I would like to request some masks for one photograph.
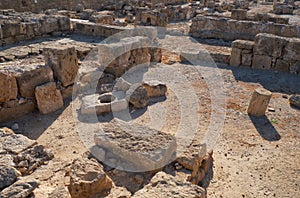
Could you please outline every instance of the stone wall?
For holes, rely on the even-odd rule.
[[[15,9],[16,11],[23,12],[31,11],[32,12],[38,12],[49,9],[60,9],[73,10],[80,9],[80,7],[92,9],[103,9],[104,6],[111,4],[113,4],[114,0],[1,0],[0,3],[0,9]]]
[[[205,16],[198,16],[193,19],[190,31],[191,35],[195,37],[210,38],[228,40],[234,40],[238,39],[249,40],[254,40],[256,35],[259,33],[267,33],[287,37],[300,37],[300,26],[271,23],[271,22],[267,23],[252,21],[242,21],[225,18],[221,18]]]
[[[69,18],[65,16],[55,15],[54,16],[46,15],[25,14],[10,12],[12,13],[3,13],[3,10],[2,13],[0,11],[0,16],[3,16],[0,20],[0,45],[4,46],[5,45],[15,43],[21,41],[27,40],[31,40],[47,36],[51,36],[59,34],[63,32],[70,32],[70,22]]]
[[[120,26],[114,26],[98,24],[89,22],[77,21],[73,21],[74,33],[88,35],[97,36],[108,37],[122,31],[127,30],[128,30],[128,28]]]
[[[230,65],[235,66],[248,66],[257,69],[267,69],[288,72],[296,74],[300,74],[300,38],[289,38],[281,37],[270,34],[260,33],[255,38],[255,42],[242,40],[237,40],[232,43],[232,51],[231,56]]]
[[[0,65],[0,122],[7,121],[34,111],[38,107],[39,111],[44,114],[53,112],[63,107],[63,98],[70,98],[73,91],[69,89],[72,85],[74,83],[78,68],[77,55],[74,47],[62,46],[52,46],[54,47],[44,49],[45,59],[46,64],[36,63],[28,63],[24,67],[24,63],[16,64],[12,67],[10,64]]]

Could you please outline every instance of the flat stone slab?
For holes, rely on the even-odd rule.
[[[151,179],[150,183],[145,186],[144,187],[144,188],[136,192],[132,197],[133,198],[149,198],[147,197],[156,198],[166,198],[170,197],[175,198],[181,198],[185,197],[192,198],[205,198],[206,196],[205,190],[199,186],[198,185],[194,185],[188,182],[183,182],[177,181],[175,177],[164,172],[159,172]]]
[[[16,154],[17,154],[36,144],[37,144],[37,142],[28,138],[27,137],[20,134],[10,134],[6,132],[2,129],[0,129],[0,150],[3,150],[15,153]]]
[[[151,128],[137,124],[133,123],[128,123],[117,119],[113,119],[110,123],[103,124],[102,131],[94,135],[94,140],[97,146],[101,147],[108,152],[112,153],[118,157],[123,164],[127,163],[133,165],[130,167],[125,167],[128,168],[135,172],[155,170],[160,168],[164,166],[170,162],[175,158],[175,152],[177,147],[176,138],[173,136]],[[107,164],[111,166],[115,166],[117,165],[111,164]]]
[[[6,188],[0,192],[0,197],[27,197],[32,193],[34,189],[38,187],[38,183],[35,179],[29,178],[22,178],[10,186]]]
[[[125,92],[119,91],[117,92],[111,93],[111,101],[105,100],[109,97],[108,93],[104,94],[101,95],[97,94],[88,95],[82,98],[81,113],[81,114],[85,115],[100,114],[112,112],[116,112],[124,110],[128,108],[128,102],[125,98]]]

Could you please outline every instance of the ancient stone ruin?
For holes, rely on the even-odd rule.
[[[169,197],[299,197],[298,168],[300,113],[300,2],[291,0],[199,0],[123,0],[0,0],[0,197],[50,197],[80,198],[105,197],[117,198],[142,197],[160,198]]]

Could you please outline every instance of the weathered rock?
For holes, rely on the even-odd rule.
[[[291,104],[297,107],[300,107],[300,95],[292,95],[289,99],[290,104]]]
[[[300,61],[300,38],[292,38],[287,41],[289,41],[285,47],[284,46],[283,55],[283,60],[292,61]]]
[[[254,55],[253,58],[252,68],[259,69],[270,69],[271,67],[272,62],[272,58],[266,55]]]
[[[5,129],[1,128],[0,131],[0,143],[1,141],[0,149],[9,152],[17,154],[31,147],[36,144],[37,144],[37,142],[33,140],[31,140],[25,136],[20,134],[8,133]]]
[[[1,164],[0,165],[0,190],[2,190],[2,189],[7,187],[14,183],[17,179],[17,175],[18,177],[16,170],[12,166],[8,166]]]
[[[130,198],[131,196],[131,194],[126,188],[122,187],[113,187],[109,193],[109,195],[105,197],[108,198]]]
[[[123,92],[115,92],[111,93],[106,93],[101,95],[95,94],[90,95],[86,96],[82,99],[81,113],[84,115],[91,115],[96,113],[97,114],[108,113],[112,111],[115,112],[124,110],[129,107],[128,106],[128,102],[125,98],[125,93]]]
[[[140,9],[137,14],[136,16],[135,23],[142,25],[153,26],[155,26],[166,27],[168,23],[168,18],[166,14],[164,13],[162,13],[157,10],[144,10]]]
[[[56,87],[56,83],[55,82],[52,82],[39,86],[35,88],[35,96],[36,98],[39,111],[43,114],[47,114],[55,111],[62,108],[64,104],[63,101],[61,93]]]
[[[44,48],[43,51],[45,58],[46,65],[51,67],[54,73],[54,77],[61,81],[62,85],[66,87],[74,83],[78,70],[78,61],[76,52],[75,47],[64,46],[60,45],[61,46],[57,46],[48,48]]]
[[[86,159],[75,159],[72,163],[69,173],[70,179],[70,184],[68,188],[72,198],[80,198],[84,197],[87,198],[100,197],[103,192],[109,190],[114,186],[111,179],[107,176],[103,170],[103,168],[100,164],[95,161],[93,161]]]
[[[117,79],[117,81],[115,85],[117,88],[121,90],[127,92],[125,91],[129,90],[132,84],[128,82],[122,78],[118,78],[120,79]]]
[[[251,50],[252,50],[255,44],[253,41],[243,40],[236,40],[232,42],[232,48],[246,49]]]
[[[247,113],[254,116],[261,116],[265,115],[269,102],[271,98],[272,94],[271,92],[265,89],[261,88],[258,88],[254,90],[254,91],[247,110]]]
[[[238,48],[232,48],[230,59],[230,65],[233,66],[239,66],[241,63],[241,58],[242,50]]]
[[[126,93],[126,98],[129,102],[131,104],[136,108],[143,108],[147,106],[149,101],[149,96],[146,88],[139,84],[133,84],[130,88]]]
[[[94,15],[90,17],[90,21],[101,24],[105,24],[109,25],[113,23],[114,17],[112,15],[96,14],[98,15]]]
[[[140,125],[132,123],[127,123],[118,119],[114,119],[109,123],[103,125],[102,131],[95,135],[94,139],[96,144],[97,145],[109,151],[118,157],[123,161],[123,164],[130,163],[133,165],[128,168],[135,172],[142,171],[156,170],[162,167],[173,160],[173,156],[176,150],[177,145],[175,137],[145,126]]]
[[[54,190],[52,192],[48,197],[51,198],[71,198],[71,196],[68,190],[69,189],[67,189],[64,187],[59,187]]]
[[[142,84],[146,89],[149,96],[152,97],[158,97],[163,96],[165,95],[167,91],[167,87],[165,83],[157,81],[158,80],[154,80],[150,81],[144,81]]]
[[[50,67],[46,66],[38,65],[34,68],[24,72],[19,75],[18,75],[17,79],[21,96],[26,97],[34,97],[34,91],[36,86],[49,82],[54,81],[53,77],[53,73]]]
[[[277,59],[275,66],[275,69],[279,71],[283,71],[288,72],[290,68],[288,67],[290,67],[288,62],[280,59]]]
[[[17,82],[15,77],[12,73],[4,71],[0,71],[0,102],[4,102],[14,99],[18,98],[17,97],[18,91]]]
[[[146,37],[142,36],[133,36],[135,37],[125,38],[121,39],[120,42],[116,43],[106,44],[102,44],[98,46],[99,59],[99,63],[104,67],[105,71],[112,74],[117,77],[121,76],[127,71],[134,66],[143,64],[150,65],[151,56],[148,48],[151,43],[150,39]]]
[[[252,64],[252,54],[246,54],[242,53],[242,59],[241,64],[244,66],[251,66]]]
[[[276,58],[280,57],[282,54],[283,47],[287,44],[287,40],[282,38],[283,37],[276,36],[274,35],[261,33],[261,34],[256,35],[255,39],[255,43],[254,48],[253,50],[255,55],[265,55]]]
[[[247,17],[247,10],[239,9],[233,9],[231,12],[231,17],[232,19],[241,20],[245,20]]]
[[[29,178],[22,178],[10,186],[6,188],[0,192],[0,197],[14,197],[16,198],[27,197],[32,193],[34,189],[38,187],[38,183],[36,180]]]
[[[204,189],[199,186],[191,184],[192,183],[187,182],[183,182],[177,181],[175,177],[171,175],[167,174],[163,172],[159,172],[153,177],[148,185],[144,186],[144,188],[136,192],[132,197],[135,198],[146,198],[150,197],[157,198],[165,197],[180,198],[184,197],[197,198],[204,198],[206,197],[206,193]]]

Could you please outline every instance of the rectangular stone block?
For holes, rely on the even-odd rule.
[[[271,34],[267,34],[261,33],[263,34],[259,34],[255,37],[254,54],[265,55],[267,55],[276,58],[280,57],[282,54],[283,47],[287,44],[288,40],[286,38],[277,36]]]
[[[36,65],[32,68],[18,75],[17,79],[21,96],[26,97],[34,97],[34,91],[36,86],[49,82],[54,81],[53,77],[53,73],[50,67],[48,66]]]
[[[232,48],[230,60],[230,65],[233,66],[239,66],[241,63],[241,59],[242,49],[236,48]]]
[[[128,169],[129,168],[136,171],[143,171],[156,170],[164,166],[170,162],[174,160],[174,155],[177,147],[176,138],[173,136],[151,128],[137,124],[126,122],[117,119],[113,119],[110,123],[105,124],[101,127],[102,131],[95,135],[94,139],[97,146],[104,148],[108,152],[112,153],[119,158],[123,166],[129,165]],[[118,166],[118,164],[111,164],[115,166]]]
[[[50,82],[43,85],[39,86],[35,88],[35,95],[37,102],[38,108],[40,112],[40,113],[45,114],[51,113],[63,107],[63,99],[60,90],[59,91],[56,87],[56,83],[54,82]]]
[[[242,53],[242,65],[245,66],[251,66],[252,62],[252,54],[246,54]]]
[[[271,57],[264,55],[256,55],[256,53],[253,57],[252,68],[257,69],[271,69],[272,59]]]
[[[14,99],[18,98],[17,97],[18,91],[17,82],[15,76],[11,72],[5,71],[0,71],[0,102],[4,102]]]
[[[285,47],[283,51],[283,59],[288,61],[291,62],[300,61],[300,39],[298,38],[292,38],[287,41],[289,41]]]
[[[247,17],[247,10],[239,9],[233,9],[231,12],[231,17],[232,19],[241,20],[245,20]]]
[[[288,62],[283,60],[278,59],[275,64],[275,70],[287,72],[289,71],[289,68],[290,66]]]
[[[52,68],[54,75],[54,77],[60,81],[64,87],[66,87],[74,83],[78,70],[78,60],[76,51],[74,47],[60,45],[54,47],[48,48],[44,48],[43,51],[45,59],[46,65]]]
[[[245,40],[236,40],[232,42],[232,48],[236,48],[243,49],[252,50],[254,46],[254,42],[253,41]]]

